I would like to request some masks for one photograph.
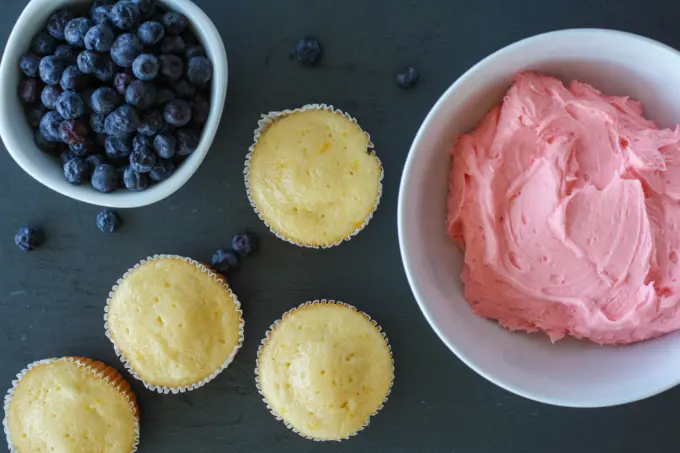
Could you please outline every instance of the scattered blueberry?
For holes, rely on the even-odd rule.
[[[112,233],[120,226],[121,222],[119,217],[114,211],[104,210],[106,211],[99,212],[96,217],[96,224],[99,229],[103,232],[108,233]]]
[[[81,72],[77,66],[71,65],[66,68],[62,74],[62,77],[60,83],[62,90],[68,90],[79,91],[84,89],[87,85],[89,81],[87,75]]]
[[[41,95],[41,100],[43,105],[47,108],[52,110],[56,108],[56,102],[59,96],[63,91],[59,85],[46,85],[43,89]]]
[[[139,11],[141,19],[147,19],[154,15],[156,10],[156,6],[153,0],[131,0],[136,4]]]
[[[89,167],[85,160],[79,157],[75,157],[67,162],[63,167],[64,171],[64,175],[67,181],[73,184],[80,184],[87,181],[90,172]]]
[[[160,66],[160,73],[164,76],[169,80],[177,80],[182,77],[184,69],[184,64],[182,60],[178,56],[174,55],[161,55],[158,59]]]
[[[247,256],[256,250],[257,246],[256,240],[251,234],[247,233],[241,233],[234,236],[232,240],[232,250],[242,257],[246,257]]]
[[[323,50],[319,42],[312,38],[305,38],[298,41],[295,50],[295,58],[304,65],[312,66],[319,62],[323,54]]]
[[[46,56],[54,53],[56,47],[56,43],[53,37],[43,31],[34,37],[30,45],[30,49],[32,53],[38,56]]]
[[[114,191],[118,188],[119,176],[117,171],[112,165],[106,164],[100,164],[95,167],[91,180],[92,187],[96,190],[103,193],[109,193]]]
[[[59,127],[61,141],[69,145],[73,145],[86,143],[88,130],[87,126],[82,120],[64,120]]]
[[[411,66],[405,66],[397,72],[396,77],[396,81],[399,86],[406,89],[414,87],[417,83],[419,79],[419,72],[415,67]]]
[[[161,41],[160,51],[164,54],[175,54],[180,55],[184,53],[186,48],[184,41],[181,36],[175,35],[168,35]]]
[[[106,136],[105,147],[107,157],[114,161],[121,161],[128,158],[132,152],[132,139],[128,136],[124,137]]]
[[[130,156],[130,166],[135,172],[140,173],[146,173],[150,171],[154,166],[156,162],[156,156],[153,152],[150,147],[143,147],[137,150],[134,150]]]
[[[109,16],[112,6],[110,5],[103,5],[94,7],[91,13],[91,17],[94,24],[103,25],[111,25],[111,20],[110,22]]]
[[[206,85],[210,80],[212,78],[213,70],[211,62],[206,57],[196,56],[188,60],[187,67],[187,79],[194,84],[200,86]]]
[[[85,46],[88,50],[92,50],[100,52],[107,52],[110,50],[116,35],[111,28],[103,24],[98,24],[89,29],[85,36],[84,41]]]
[[[152,83],[136,80],[127,87],[125,98],[127,103],[136,107],[141,110],[144,110],[154,105],[156,97],[156,88]]]
[[[77,118],[85,114],[86,106],[83,100],[76,92],[68,90],[61,93],[57,99],[55,106],[56,110],[63,118],[68,120]]]
[[[96,62],[94,74],[97,79],[105,82],[110,81],[113,79],[115,71],[115,66],[112,60],[108,56],[98,59]]]
[[[24,74],[28,77],[34,78],[39,76],[40,58],[30,53],[26,53],[21,57],[20,62],[20,68]]]
[[[30,78],[19,81],[18,94],[21,101],[26,104],[30,104],[35,102],[40,99],[41,93],[41,88],[42,88],[38,79]]]
[[[87,74],[91,74],[95,72],[97,66],[101,64],[101,60],[103,59],[102,55],[90,50],[86,50],[79,53],[77,57],[77,66],[81,72]]]
[[[85,37],[87,33],[93,25],[92,21],[86,18],[80,17],[68,21],[64,30],[64,36],[66,41],[73,46],[80,47],[85,47]]]
[[[48,19],[46,27],[49,34],[54,38],[60,40],[65,40],[65,28],[68,22],[75,17],[73,13],[70,10],[62,9],[53,13]]]
[[[113,88],[107,87],[103,87],[95,90],[92,95],[91,100],[91,107],[94,112],[104,115],[108,115],[116,109],[120,103],[120,97]]]
[[[142,23],[137,31],[137,36],[141,39],[142,43],[148,46],[153,46],[157,44],[162,41],[165,36],[165,30],[161,23],[152,21]]]
[[[176,140],[174,136],[166,134],[158,134],[154,139],[153,144],[153,148],[158,156],[164,159],[169,159],[175,156],[176,150]]]
[[[174,91],[177,97],[184,99],[188,101],[194,98],[196,94],[196,87],[185,78],[182,78],[176,81],[173,81],[169,84]]]
[[[97,113],[91,113],[89,120],[90,128],[97,134],[105,134],[105,129],[104,124],[106,115]]]
[[[39,129],[43,137],[49,142],[56,142],[60,141],[60,136],[59,127],[64,118],[61,115],[55,111],[48,111],[43,117],[40,122]]]
[[[164,118],[166,122],[174,126],[180,127],[184,126],[190,122],[192,113],[191,107],[187,101],[180,99],[174,99],[165,104],[164,110]]]
[[[44,235],[41,229],[37,227],[28,227],[24,226],[18,230],[15,236],[15,244],[22,250],[26,252],[34,249],[40,246],[44,241]]]
[[[122,136],[135,132],[139,126],[140,122],[139,116],[135,108],[129,105],[123,105],[108,115],[105,121],[105,127],[107,135]]]
[[[206,97],[199,93],[194,98],[192,105],[192,123],[196,125],[201,126],[206,122],[210,112],[210,105],[209,101]]]
[[[131,67],[136,57],[140,55],[143,51],[143,44],[137,36],[129,33],[119,35],[115,40],[110,51],[112,60],[119,66],[124,67]]]
[[[137,130],[141,134],[148,136],[154,136],[159,133],[162,127],[164,122],[163,115],[159,110],[155,109],[147,109],[142,115],[141,122]]]
[[[156,164],[149,173],[149,176],[151,180],[158,183],[167,180],[174,173],[175,169],[175,165],[169,160],[164,159],[160,158],[161,159],[156,159]]]
[[[205,57],[206,56],[205,49],[200,45],[195,44],[193,45],[189,45],[186,47],[185,54],[185,58],[188,60],[194,57],[201,56],[201,57]]]
[[[66,65],[64,60],[58,57],[51,56],[47,56],[41,59],[39,69],[40,77],[46,84],[58,84],[60,81]]]
[[[222,274],[226,274],[230,271],[238,267],[239,261],[239,257],[235,252],[231,251],[227,251],[223,249],[219,249],[213,254],[211,262],[212,268]]]
[[[188,19],[183,15],[179,13],[171,11],[164,14],[162,19],[162,23],[168,33],[173,34],[181,34],[188,25]]]
[[[45,111],[43,106],[39,104],[33,104],[26,107],[25,112],[29,125],[33,128],[37,128],[39,125],[43,115],[44,115]]]
[[[177,141],[177,154],[180,156],[187,156],[193,153],[198,146],[199,142],[200,142],[199,135],[195,130],[187,128],[178,129],[175,134]]]
[[[140,21],[140,11],[136,4],[130,1],[120,1],[114,5],[109,14],[110,21],[118,28],[125,31],[130,30]]]
[[[140,54],[134,61],[132,67],[133,73],[136,78],[143,81],[150,81],[156,78],[159,70],[159,63],[155,56],[151,54]]]
[[[120,72],[115,75],[113,83],[115,89],[120,95],[124,96],[128,85],[135,80],[132,74],[125,72]]]
[[[176,95],[173,90],[164,87],[157,90],[156,106],[163,106],[169,101],[176,98]]]

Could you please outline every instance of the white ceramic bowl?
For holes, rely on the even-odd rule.
[[[122,190],[107,194],[96,191],[89,184],[73,185],[65,180],[62,168],[54,158],[41,151],[34,143],[34,133],[24,118],[22,105],[16,94],[20,75],[18,64],[21,55],[28,50],[31,40],[44,26],[48,17],[56,10],[68,5],[90,4],[92,0],[31,0],[17,21],[8,40],[0,68],[0,134],[7,150],[20,167],[42,184],[64,195],[85,202],[102,206],[121,208],[131,208],[151,204],[167,197],[184,185],[199,167],[212,143],[218,128],[224,105],[227,87],[228,71],[226,52],[219,33],[209,18],[202,10],[189,0],[156,0],[169,9],[180,12],[189,18],[191,26],[213,64],[213,74],[211,96],[211,110],[198,147],[179,167],[169,179],[141,192]]]
[[[514,74],[526,70],[537,70],[568,81],[574,79],[588,83],[608,94],[627,95],[644,102],[646,115],[665,128],[680,124],[680,53],[662,44],[639,36],[613,31],[591,29],[559,31],[533,37],[506,47],[478,63],[455,82],[436,103],[422,125],[411,148],[403,173],[399,197],[398,221],[400,246],[405,269],[413,292],[426,318],[444,343],[464,362],[487,379],[508,390],[525,397],[550,404],[578,407],[608,406],[630,402],[656,394],[680,383],[680,331],[658,339],[620,347],[602,347],[586,341],[565,340],[552,344],[544,334],[513,333],[502,328],[495,322],[480,318],[473,314],[463,296],[460,275],[463,263],[461,251],[447,235],[445,226],[450,150],[456,136],[472,129],[488,109],[501,102]]]

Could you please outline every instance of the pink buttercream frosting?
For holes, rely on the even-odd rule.
[[[449,235],[466,251],[463,275],[465,295],[477,315],[498,320],[501,325],[512,330],[545,331],[554,342],[568,334],[605,344],[625,344],[658,336],[680,328],[680,268],[677,264],[680,244],[680,129],[661,129],[642,116],[642,104],[624,97],[608,96],[583,83],[571,82],[567,87],[558,79],[534,73],[518,74],[503,103],[489,111],[472,133],[459,137],[453,149],[447,225]]]

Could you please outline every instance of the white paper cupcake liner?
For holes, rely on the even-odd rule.
[[[349,304],[334,300],[319,299],[306,302],[284,313],[281,318],[273,323],[266,332],[265,337],[258,348],[255,375],[256,388],[267,408],[276,419],[284,423],[287,428],[304,438],[315,441],[320,442],[334,441],[339,442],[343,440],[347,440],[365,429],[369,424],[372,417],[382,410],[390,396],[394,381],[394,360],[391,347],[389,343],[388,339],[381,326],[366,313]],[[261,388],[259,369],[260,357],[263,348],[269,340],[272,333],[283,320],[290,315],[299,310],[316,304],[338,305],[346,308],[358,313],[366,318],[380,332],[386,343],[389,352],[392,365],[392,374],[389,388],[384,399],[374,412],[370,414],[361,427],[346,437],[332,440],[320,439],[302,433],[296,429],[274,410],[268,402]]]
[[[249,174],[252,154],[261,136],[267,128],[273,124],[278,120],[294,113],[310,110],[323,110],[342,115],[343,116],[361,128],[356,119],[350,115],[336,108],[332,105],[322,104],[308,104],[292,110],[275,111],[264,114],[258,122],[258,127],[255,129],[253,143],[250,147],[246,156],[244,171],[244,175],[246,190],[249,202],[258,216],[275,236],[282,240],[301,247],[320,249],[326,249],[339,245],[355,236],[365,228],[373,217],[379,205],[382,195],[383,189],[384,169],[380,160],[375,153],[374,146],[370,138],[370,134],[362,129],[368,138],[368,152],[372,152],[378,161],[381,171],[379,178],[379,187],[377,196],[375,202],[371,211],[362,224],[351,233],[345,237],[337,241],[331,243],[320,245],[308,244],[286,237],[281,233],[274,229],[261,213],[254,202],[249,179]]]
[[[104,381],[121,396],[125,398],[134,414],[135,420],[135,441],[130,453],[135,453],[138,448],[140,437],[140,426],[139,409],[136,399],[131,399],[130,394],[135,395],[128,386],[128,393],[124,392],[116,385],[116,381],[110,379],[111,375],[127,384],[127,381],[115,370],[102,362],[82,357],[64,357],[60,358],[50,358],[37,361],[30,364],[17,375],[6,395],[4,401],[4,411],[3,426],[9,453],[20,453],[14,446],[10,437],[8,417],[10,405],[15,391],[19,383],[31,369],[40,365],[47,364],[63,360],[67,360],[71,361],[80,367],[84,368],[94,376]],[[106,369],[114,370],[116,373],[106,373],[102,370],[94,367],[97,363],[101,364]]]
[[[203,264],[190,258],[176,255],[162,255],[154,255],[142,260],[124,274],[113,287],[109,294],[106,305],[104,317],[105,325],[105,333],[113,345],[116,354],[120,359],[127,370],[134,378],[142,382],[147,389],[163,394],[177,394],[197,389],[205,385],[214,379],[231,364],[244,342],[244,320],[240,302],[229,286],[226,281],[222,276]],[[206,273],[226,291],[233,299],[236,306],[236,311],[239,315],[240,319],[239,328],[239,342],[225,361],[220,367],[207,377],[200,381],[186,386],[174,387],[157,386],[146,381],[135,371],[127,359],[117,346],[114,340],[109,327],[108,318],[109,307],[113,296],[118,287],[132,272],[148,262],[153,261],[159,259],[178,259],[194,265],[203,272]]]

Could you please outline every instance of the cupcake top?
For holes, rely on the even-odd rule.
[[[317,247],[326,247],[336,245],[359,231],[367,224],[376,208],[381,194],[382,165],[374,152],[368,135],[348,116],[327,106],[308,106],[298,110],[272,114],[261,123],[261,129],[247,161],[246,178],[251,202],[260,216],[279,237],[299,245]]]
[[[107,334],[132,372],[152,389],[164,392],[171,390],[188,390],[198,387],[214,377],[230,363],[242,343],[243,333],[243,321],[239,303],[223,279],[201,264],[186,258],[170,256],[158,256],[142,262],[124,276],[110,294],[107,318]]]
[[[136,450],[138,438],[138,413],[134,395],[126,382],[116,371],[100,362],[82,358],[60,358],[38,362],[19,375],[5,401],[5,427],[11,451],[16,453],[57,452],[64,453],[92,451],[107,453],[130,453]]]
[[[318,440],[341,440],[356,433],[367,425],[369,418],[381,408],[389,393],[393,382],[393,362],[387,339],[376,324],[365,314],[346,304],[322,301],[321,303],[308,303],[288,313],[271,330],[260,348],[257,365],[258,387],[273,414],[284,421],[290,428],[306,437]]]

